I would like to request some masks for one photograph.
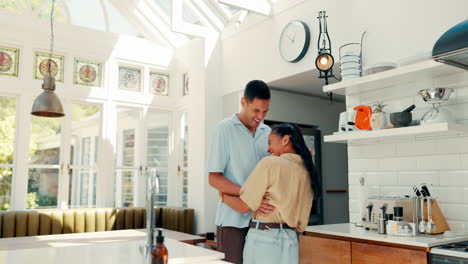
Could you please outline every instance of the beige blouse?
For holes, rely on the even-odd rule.
[[[311,210],[313,196],[309,174],[303,165],[302,158],[296,154],[289,153],[278,156],[272,156],[263,158],[257,165],[240,190],[240,197],[249,207],[252,211],[252,218],[258,220],[274,223],[285,223],[299,232],[303,232],[308,224],[309,215]],[[265,192],[270,192],[268,197],[275,210],[270,214],[265,216],[255,212],[260,206]]]

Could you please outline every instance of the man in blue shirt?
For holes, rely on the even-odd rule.
[[[267,84],[259,80],[254,80],[247,83],[241,102],[242,108],[241,112],[223,120],[215,127],[209,151],[208,162],[209,184],[220,192],[232,195],[238,195],[240,188],[244,183],[259,161],[264,157],[269,155],[267,151],[268,145],[268,136],[271,130],[268,126],[262,123],[269,109],[270,97],[270,91]],[[232,209],[221,201],[218,205],[216,217],[218,249],[225,253],[225,260],[234,263],[242,263],[242,256],[245,239],[252,213],[241,214]],[[273,208],[265,198],[259,211],[266,214],[272,212]]]

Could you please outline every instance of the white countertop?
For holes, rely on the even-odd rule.
[[[145,244],[145,237],[143,232],[136,230],[130,230],[128,231],[112,231],[96,233],[86,233],[63,235],[12,238],[1,242],[9,242],[0,247],[0,264],[6,263],[25,264],[33,263],[42,264],[81,264],[86,263],[92,264],[111,263],[115,264],[144,263],[144,259],[140,251],[140,246]],[[173,264],[180,263],[218,263],[224,257],[223,253],[196,246],[191,245],[166,237],[165,244],[169,253],[169,263]],[[28,246],[19,247],[19,243],[28,241]],[[169,235],[169,231],[165,234]]]
[[[423,235],[412,237],[406,237],[394,236],[379,234],[375,231],[370,230],[366,230],[362,227],[357,227],[353,224],[347,223],[337,224],[313,226],[308,226],[305,231],[329,235],[360,239],[405,245],[429,248],[440,245],[468,240],[468,236],[445,237],[442,235]]]
[[[94,244],[136,240],[146,240],[146,229],[129,229],[127,230],[120,230],[100,232],[76,233],[52,235],[31,236],[23,237],[4,238],[0,239],[0,250],[10,250],[45,247],[62,247],[80,245]],[[163,229],[161,229],[165,238],[176,240],[183,242],[200,242],[205,240],[205,238],[180,232]]]

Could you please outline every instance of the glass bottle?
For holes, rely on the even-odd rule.
[[[156,239],[156,245],[153,245],[151,249],[152,263],[153,264],[167,264],[168,262],[168,251],[164,244],[164,237],[161,230],[158,230],[158,235]]]

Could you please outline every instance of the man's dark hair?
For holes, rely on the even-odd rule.
[[[260,80],[252,80],[247,84],[245,89],[244,92],[244,96],[248,102],[251,102],[256,98],[267,100],[269,100],[271,96],[270,94],[270,90],[267,84],[264,82]]]

